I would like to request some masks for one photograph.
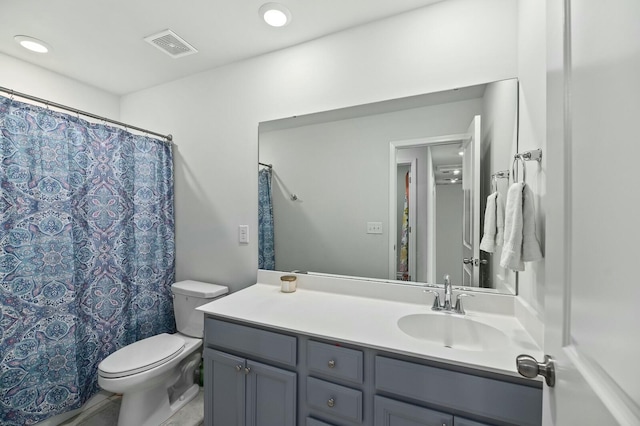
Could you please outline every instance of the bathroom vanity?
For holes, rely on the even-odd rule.
[[[417,425],[454,426],[507,425],[541,425],[542,390],[540,381],[521,378],[515,370],[515,356],[524,352],[538,354],[539,349],[515,319],[509,315],[472,311],[474,299],[468,302],[466,319],[455,315],[453,323],[441,319],[452,315],[430,312],[430,297],[419,288],[399,289],[406,294],[392,296],[386,292],[391,284],[369,283],[349,287],[352,294],[345,294],[344,283],[328,282],[318,288],[311,278],[302,277],[297,293],[282,294],[278,285],[262,282],[200,308],[206,314],[204,354],[205,394],[205,425],[349,426],[353,425],[398,426]],[[428,321],[427,327],[448,328],[421,337],[402,324],[405,319],[423,321],[423,313]],[[487,334],[487,342],[472,342],[475,337],[486,337],[477,324],[499,330],[504,339],[500,340]],[[458,321],[464,326],[473,322],[471,335],[460,334]],[[441,343],[431,339],[432,334],[446,339]],[[507,304],[509,299],[503,299],[496,304]]]

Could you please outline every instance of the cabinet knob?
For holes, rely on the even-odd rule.
[[[330,368],[334,368],[336,364],[337,363],[333,360],[330,360],[328,363],[328,367]]]
[[[335,399],[334,398],[330,398],[327,402],[327,405],[330,407],[334,407],[335,403]]]
[[[251,368],[249,367],[245,367],[244,372],[245,370],[245,374],[249,374],[251,370]]]
[[[236,371],[239,372],[242,370],[242,366],[243,365],[239,364],[235,366]]]

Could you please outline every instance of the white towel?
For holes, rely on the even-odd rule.
[[[533,193],[526,183],[520,182],[513,184],[509,189],[507,196],[505,211],[504,244],[501,257],[500,266],[516,271],[524,271],[524,261],[533,261],[540,260],[542,257],[540,246],[535,233],[535,215]]]
[[[536,232],[534,198],[533,190],[525,183],[523,190],[523,230],[522,253],[521,261],[530,262],[541,260],[543,257],[540,244],[537,238]]]
[[[491,253],[495,252],[497,246],[501,246],[503,242],[504,236],[503,232],[504,228],[504,212],[505,208],[503,200],[499,192],[494,192],[487,197],[484,220],[484,233],[480,245],[480,249],[486,252]]]

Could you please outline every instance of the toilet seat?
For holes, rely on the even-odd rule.
[[[185,345],[185,340],[178,336],[164,333],[135,342],[120,349],[110,355],[101,362],[98,369],[99,375],[105,378],[120,378],[140,373],[146,371],[163,364],[174,358],[181,353]]]

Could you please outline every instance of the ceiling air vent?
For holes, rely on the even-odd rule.
[[[173,58],[178,58],[192,54],[197,53],[196,49],[172,31],[170,30],[166,30],[161,32],[144,38],[144,40],[167,54]]]

